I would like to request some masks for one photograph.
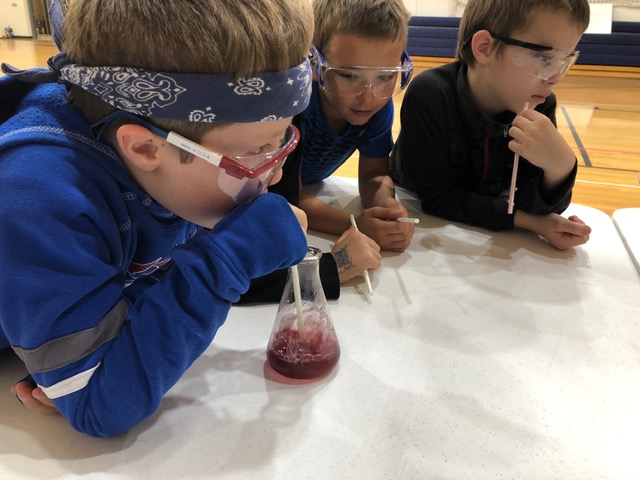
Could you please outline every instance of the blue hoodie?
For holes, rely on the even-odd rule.
[[[0,78],[0,349],[10,345],[23,360],[29,372],[75,429],[93,436],[111,436],[129,429],[156,411],[163,396],[210,344],[232,305],[248,288],[251,279],[299,262],[306,253],[306,239],[289,205],[282,197],[268,193],[235,209],[211,230],[205,230],[174,215],[149,197],[136,183],[108,143],[94,140],[88,122],[67,102],[63,85],[32,85],[7,77]]]

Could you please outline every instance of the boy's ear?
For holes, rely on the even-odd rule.
[[[136,124],[126,124],[119,127],[116,132],[116,139],[119,147],[123,155],[134,165],[141,170],[149,172],[154,170],[158,167],[160,162],[158,137],[144,127]]]
[[[481,30],[472,35],[471,48],[476,62],[481,65],[486,65],[492,52],[492,44],[494,40],[488,30]]]

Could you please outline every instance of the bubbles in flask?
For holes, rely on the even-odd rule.
[[[296,379],[312,379],[321,377],[332,371],[340,358],[340,349],[337,337],[326,303],[326,299],[320,282],[318,270],[319,250],[311,248],[315,254],[309,255],[298,265],[301,297],[300,319],[293,295],[292,275],[290,275],[281,301],[267,349],[267,360],[272,369],[286,377]]]

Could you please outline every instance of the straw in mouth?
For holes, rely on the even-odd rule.
[[[510,188],[508,209],[508,213],[511,214],[513,213],[514,205],[514,199],[516,188],[516,181],[518,168],[519,158],[519,154],[516,153],[514,156],[514,161]],[[529,102],[525,102],[523,109],[523,112],[529,108]]]

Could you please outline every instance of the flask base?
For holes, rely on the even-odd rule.
[[[289,385],[297,385],[314,383],[329,377],[334,372],[338,369],[335,367],[321,375],[313,378],[294,378],[286,376],[273,369],[268,360],[264,362],[264,369],[263,369],[265,378],[274,382]]]

